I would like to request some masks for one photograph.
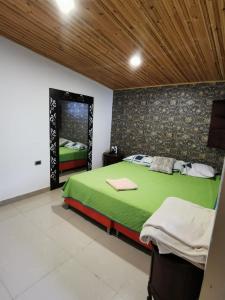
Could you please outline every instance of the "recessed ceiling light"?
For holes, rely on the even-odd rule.
[[[129,62],[132,67],[136,68],[140,66],[142,62],[141,56],[138,54],[133,55],[130,59]]]
[[[58,6],[61,11],[62,12],[66,14],[67,14],[72,10],[73,10],[75,5],[74,4],[74,0],[56,0],[56,2]]]

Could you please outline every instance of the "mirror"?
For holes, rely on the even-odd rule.
[[[87,159],[88,137],[88,104],[72,101],[68,101],[60,100],[59,103],[59,183],[65,182],[70,176],[76,174],[74,173],[83,172],[87,170]]]
[[[92,145],[93,123],[93,118],[94,98],[90,96],[72,93],[65,91],[49,88],[49,112],[50,146],[50,190],[60,187],[71,175],[81,172],[92,169]]]

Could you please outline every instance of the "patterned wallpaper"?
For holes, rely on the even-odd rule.
[[[225,83],[217,83],[188,85],[168,86],[149,88],[144,88],[116,91],[114,93],[111,145],[118,145],[120,151],[126,156],[132,154],[139,153],[172,157],[188,161],[207,163],[221,170],[224,155],[225,151],[207,147],[208,132],[210,123],[212,101],[225,99]]]
[[[81,103],[69,101],[62,101],[60,102],[61,106],[61,124],[59,132],[59,136],[70,140],[79,142],[83,143],[87,145],[88,143],[88,104]]]

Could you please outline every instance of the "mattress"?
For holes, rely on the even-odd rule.
[[[65,162],[75,160],[80,160],[87,159],[87,150],[72,149],[65,147],[59,147],[59,162]]]
[[[217,197],[220,180],[219,175],[214,179],[206,179],[182,175],[178,173],[174,173],[171,175],[150,171],[148,167],[143,166],[126,162],[121,162],[112,165],[72,176],[65,184],[63,188],[64,192],[64,197],[74,199],[82,203],[82,204],[99,212],[112,220],[117,222],[128,228],[137,232],[141,231],[143,223],[156,211],[167,197],[172,196],[184,199],[208,208],[214,208]],[[123,191],[116,191],[106,183],[106,179],[115,179],[127,177],[139,186],[137,190]]]

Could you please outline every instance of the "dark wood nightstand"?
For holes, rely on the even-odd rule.
[[[120,153],[116,154],[108,152],[104,152],[103,155],[103,165],[105,166],[120,162],[121,160],[122,162],[123,157]]]
[[[155,300],[157,299],[172,300],[181,300],[199,299],[199,296],[203,279],[204,271],[183,259],[172,254],[159,254],[158,248],[153,244],[150,276],[148,286],[148,293],[149,295],[147,299],[151,300],[153,296]]]

